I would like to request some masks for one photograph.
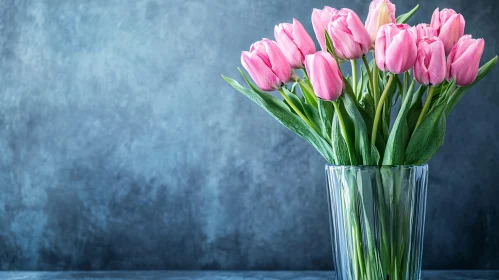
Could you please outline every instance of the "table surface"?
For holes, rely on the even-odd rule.
[[[82,280],[116,280],[120,279],[129,280],[228,280],[254,280],[258,279],[271,280],[332,280],[336,279],[333,272],[325,271],[277,271],[273,272],[253,271],[236,272],[214,271],[144,271],[103,271],[99,272],[0,272],[0,279],[5,280],[73,280],[77,279]],[[465,280],[469,279],[478,280],[499,280],[499,271],[424,271],[422,280]]]

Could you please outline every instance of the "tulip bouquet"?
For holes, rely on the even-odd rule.
[[[354,11],[346,8],[339,10],[326,6],[323,10],[314,9],[312,16],[313,28],[321,49],[317,51],[313,40],[298,20],[277,25],[274,30],[275,41],[264,39],[255,43],[241,55],[241,63],[253,79],[254,84],[240,71],[248,87],[244,87],[234,80],[224,77],[227,82],[273,116],[278,121],[313,145],[330,164],[326,168],[328,177],[330,200],[336,267],[339,279],[365,279],[370,280],[420,279],[427,180],[427,163],[443,144],[446,127],[446,118],[465,93],[485,76],[497,62],[497,56],[480,67],[485,41],[465,34],[465,21],[462,15],[450,9],[435,10],[430,24],[406,25],[419,7],[395,18],[395,5],[388,0],[373,0],[365,25]],[[273,96],[271,91],[278,91],[283,99]],[[347,62],[351,65],[349,76],[344,69],[349,70]]]
[[[474,39],[469,35],[464,35],[465,23],[463,16],[450,9],[435,10],[430,24],[419,24],[412,27],[406,24],[419,7],[395,18],[395,5],[388,0],[375,0],[371,3],[369,14],[364,25],[354,11],[344,8],[339,10],[326,6],[323,10],[314,9],[312,16],[313,29],[322,50],[317,51],[314,42],[301,23],[295,19],[290,23],[281,23],[274,28],[275,41],[264,39],[253,44],[249,50],[242,53],[241,62],[256,84],[251,83],[244,73],[239,70],[249,87],[244,87],[234,80],[224,77],[226,81],[316,148],[329,163],[337,165],[416,165],[426,163],[443,144],[447,117],[456,104],[467,91],[488,73],[497,61],[497,56],[479,68],[485,43],[483,39]],[[347,75],[340,66],[348,61],[351,65],[351,75]],[[267,92],[279,91],[283,99],[278,99]],[[394,122],[390,122],[395,107],[399,110]]]

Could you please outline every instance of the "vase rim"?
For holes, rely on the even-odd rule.
[[[422,165],[380,165],[382,166],[374,165],[344,165],[326,164],[326,168],[347,168],[366,169],[385,168],[397,168],[416,169],[423,168],[427,169],[428,167],[428,163],[426,163]]]

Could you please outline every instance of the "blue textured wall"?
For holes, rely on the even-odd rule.
[[[353,7],[363,19],[367,14],[367,1],[229,0],[111,0],[73,1],[1,0],[0,5],[0,269],[313,269],[332,268],[324,174],[324,160],[305,142],[285,129],[222,80],[220,74],[237,77],[240,52],[260,37],[272,37],[274,24],[297,17],[311,31],[310,16],[313,6]],[[446,144],[431,163],[424,264],[426,268],[499,268],[499,126],[498,68],[465,98],[449,118]],[[416,20],[429,22],[433,8],[451,6],[467,18],[467,32],[486,39],[485,58],[489,59],[499,51],[497,43],[499,4],[495,0],[423,1]],[[398,11],[407,12],[417,1],[397,0]]]

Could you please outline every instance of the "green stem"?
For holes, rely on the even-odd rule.
[[[312,96],[306,97],[306,99],[310,104],[312,106],[315,108],[318,108],[317,97],[315,94],[314,90],[310,87],[308,83],[303,80],[299,78],[298,78],[297,82],[301,87],[305,88],[305,89],[308,93],[303,93],[306,94],[310,94],[314,96]]]
[[[378,103],[375,117],[373,125],[372,136],[372,144],[375,145],[376,141],[378,127],[383,107],[383,106],[388,95],[388,93],[394,78],[394,74],[390,72],[390,76],[383,93]]]
[[[354,161],[353,152],[354,152],[346,130],[346,126],[342,115],[339,106],[338,101],[334,101],[332,102],[336,112],[340,126],[340,129],[344,139],[347,145],[349,152],[350,161],[351,165],[356,165],[356,161]]]
[[[351,62],[352,72],[353,90],[355,96],[357,96],[357,81],[358,83],[357,76],[357,61],[352,59]]]
[[[380,97],[379,94],[379,69],[377,66],[376,62],[374,60],[373,69],[373,88],[374,86],[373,93],[373,98],[375,102],[376,105],[376,107],[379,102]]]
[[[298,83],[304,87],[311,92],[314,92],[312,88],[302,79],[298,79]]]
[[[306,123],[320,134],[320,133],[318,130],[308,119],[295,105],[289,98],[282,88],[279,91],[283,97],[295,112],[299,117],[303,119]]]
[[[416,130],[422,122],[427,113],[428,113],[431,103],[435,91],[435,87],[431,86],[424,106],[420,115],[417,122],[415,129]]]
[[[369,80],[369,85],[371,89],[371,91],[372,93],[374,89],[373,86],[373,79],[372,74],[370,69],[369,64],[367,60],[365,54],[362,58],[363,62],[367,72]]]

